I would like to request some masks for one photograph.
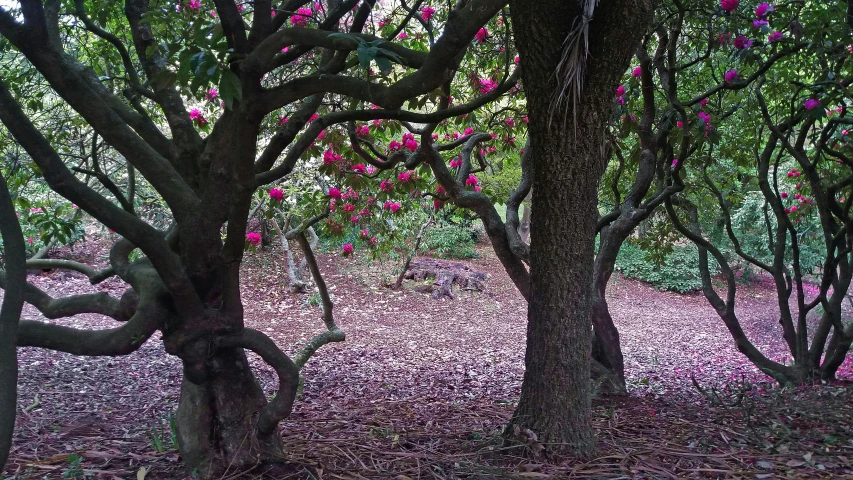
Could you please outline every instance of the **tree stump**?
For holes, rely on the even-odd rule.
[[[425,293],[431,293],[432,299],[438,299],[446,297],[451,299],[455,298],[452,290],[454,284],[463,290],[476,291],[483,291],[488,274],[472,269],[469,265],[459,262],[452,262],[428,258],[413,259],[403,278],[416,281],[423,281],[429,279],[434,279],[434,283],[416,287],[416,290]]]

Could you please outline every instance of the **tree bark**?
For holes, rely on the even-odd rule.
[[[614,92],[651,15],[652,5],[648,0],[601,2],[596,9],[586,39],[589,57],[584,60],[583,91],[578,97],[570,96],[569,111],[555,111],[551,108],[562,87],[555,75],[563,57],[562,47],[573,27],[581,25],[585,2],[558,0],[512,0],[511,5],[514,34],[519,50],[528,108],[530,144],[534,168],[530,260],[530,292],[524,378],[519,403],[507,432],[530,429],[549,452],[569,452],[584,456],[594,452],[594,435],[591,428],[590,348],[591,340],[590,314],[591,310],[590,288],[593,279],[594,241],[597,218],[597,186],[606,165],[604,128],[613,112]]]
[[[26,283],[26,268],[25,264],[26,250],[21,229],[16,217],[13,203],[5,179],[0,174],[0,232],[3,242],[7,284],[4,290],[4,296],[0,313],[0,472],[2,472],[10,452],[17,408],[17,382],[18,370],[16,346],[17,338],[17,329],[24,300],[24,287]]]

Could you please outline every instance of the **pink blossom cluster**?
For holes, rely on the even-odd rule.
[[[256,246],[260,244],[262,239],[261,240],[261,235],[255,232],[250,232],[246,234],[246,239],[249,244],[253,246]]]
[[[309,18],[311,17],[313,12],[310,8],[299,8],[296,13],[290,19],[291,25],[299,27],[303,27],[307,26]]]
[[[284,197],[284,193],[282,189],[274,188],[272,188],[269,192],[269,194],[270,198],[274,200],[279,202],[283,201]]]
[[[421,18],[426,22],[430,21],[433,17],[436,11],[435,9],[427,5],[422,8],[421,14]]]
[[[189,114],[189,118],[198,126],[203,126],[208,123],[202,114],[199,109],[192,109]]]
[[[478,31],[475,35],[476,42],[482,44],[488,38],[489,34],[488,30],[486,28],[482,28],[478,30]]]
[[[419,145],[417,141],[414,139],[414,135],[411,133],[405,133],[402,138],[404,147],[411,152],[416,151]]]

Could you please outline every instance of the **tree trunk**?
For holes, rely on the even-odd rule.
[[[209,361],[211,378],[198,386],[185,377],[182,382],[181,397],[176,417],[178,447],[189,472],[206,477],[228,470],[232,473],[253,467],[259,463],[280,460],[282,456],[282,447],[278,430],[268,435],[259,433],[256,424],[259,412],[266,403],[265,394],[252,372],[242,349],[221,350]]]
[[[605,166],[605,127],[613,113],[614,93],[650,17],[652,3],[638,0],[601,2],[595,10],[595,20],[581,27],[585,4],[593,1],[538,0],[511,0],[514,36],[518,45],[528,107],[530,148],[534,167],[530,261],[530,293],[524,376],[520,400],[506,433],[529,429],[548,450],[556,453],[571,452],[585,457],[594,451],[594,435],[591,428],[591,386],[590,382],[591,308],[590,288],[593,278],[594,242],[597,217],[597,187]],[[577,97],[558,80],[564,45],[588,45],[588,52],[581,52],[583,88]],[[573,26],[589,29],[586,41],[567,41]],[[551,108],[562,90],[568,95],[567,110]]]
[[[522,242],[529,244],[530,223],[531,213],[531,209],[529,204],[531,200],[532,196],[532,191],[525,200],[522,206],[523,210],[522,216],[519,227],[518,231]]]

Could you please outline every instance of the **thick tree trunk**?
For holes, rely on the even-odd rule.
[[[520,400],[507,433],[530,430],[550,452],[589,455],[594,451],[594,435],[591,429],[591,386],[590,382],[591,308],[590,288],[593,279],[594,239],[597,217],[597,187],[605,166],[604,130],[613,110],[614,92],[651,14],[651,2],[636,0],[601,2],[596,9],[585,40],[565,42],[572,28],[580,26],[585,5],[591,1],[539,0],[512,0],[511,5],[514,34],[519,50],[528,108],[530,143],[534,172],[530,260],[530,292],[524,378]],[[583,89],[577,97],[569,90],[568,111],[552,109],[555,99],[565,85],[557,82],[564,45],[588,45],[588,58],[581,53]]]
[[[227,349],[218,351],[210,361],[210,379],[199,385],[193,383],[185,377],[182,382],[181,397],[176,417],[178,448],[189,471],[205,477],[228,470],[232,473],[256,466],[259,462],[270,462],[282,458],[282,447],[277,429],[270,434],[261,434],[257,428],[258,413],[266,404],[265,394],[252,372],[242,349]]]

